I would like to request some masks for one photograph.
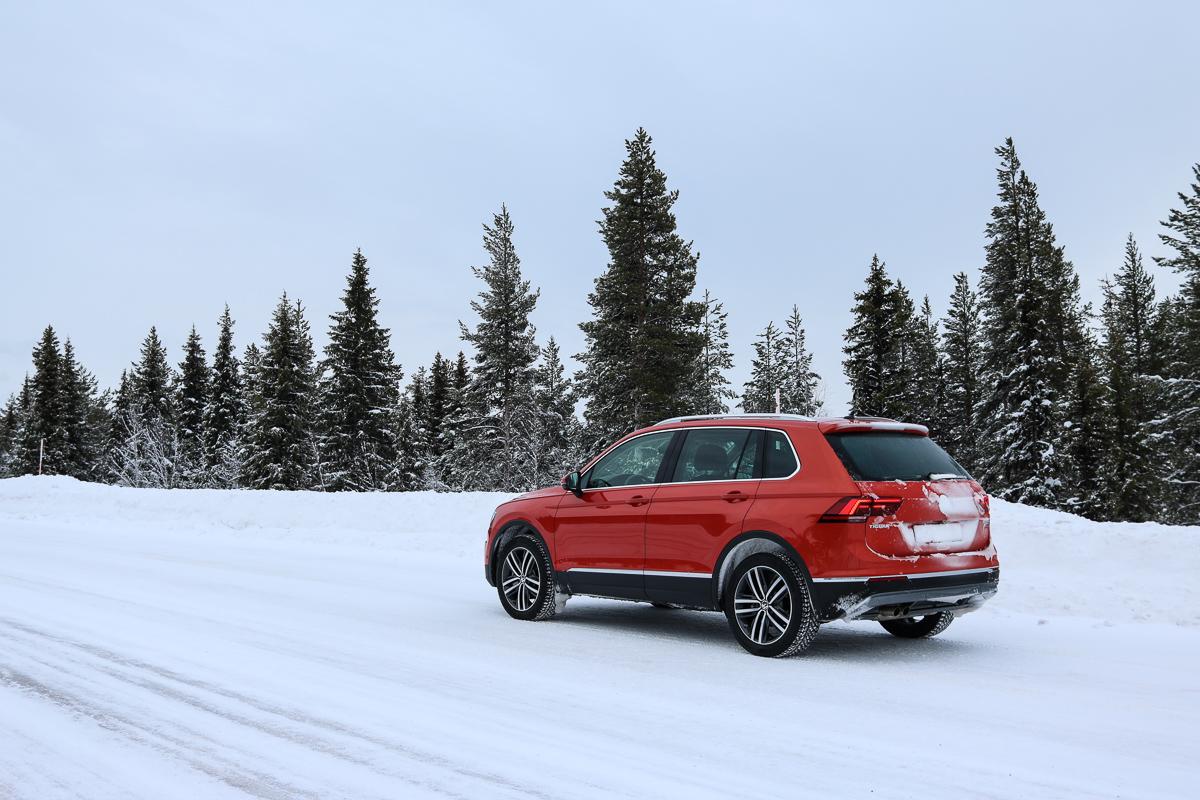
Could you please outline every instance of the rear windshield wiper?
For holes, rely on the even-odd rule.
[[[962,475],[954,473],[930,473],[925,476],[925,480],[933,481],[936,480],[966,480],[966,477]]]

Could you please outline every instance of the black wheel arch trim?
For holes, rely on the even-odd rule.
[[[528,533],[538,538],[546,549],[553,565],[553,557],[545,536],[531,521],[522,518],[518,518],[505,523],[493,539],[486,571],[486,576],[490,585],[495,586],[495,573],[499,554],[502,547],[515,536],[521,533]]]
[[[795,561],[805,579],[811,598],[813,584],[810,572],[804,559],[792,544],[780,535],[769,531],[756,530],[744,532],[733,538],[724,546],[715,563],[711,584],[712,602],[714,608],[721,609],[720,598],[724,594],[721,575],[726,559],[735,548],[746,542],[756,540],[767,540],[782,547]],[[732,576],[731,570],[728,577]]]

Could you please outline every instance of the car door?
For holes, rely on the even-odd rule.
[[[556,509],[555,550],[556,567],[572,592],[635,599],[645,599],[643,576],[645,549],[644,535],[646,514],[660,478],[659,473],[675,432],[660,431],[637,436],[623,442],[604,455],[582,475],[580,494],[567,494]]]
[[[743,520],[758,489],[757,473],[763,438],[763,430],[746,427],[701,427],[688,430],[678,446],[670,477],[655,492],[647,515],[645,573],[647,598],[653,601],[706,607],[712,603],[711,579],[715,560],[725,543],[742,531]]]

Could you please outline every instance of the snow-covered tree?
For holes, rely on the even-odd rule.
[[[105,476],[102,463],[111,421],[106,405],[106,397],[98,393],[96,378],[78,360],[70,338],[64,340],[62,363],[62,388],[63,474],[86,480],[97,480]]]
[[[947,314],[942,325],[941,353],[944,381],[942,409],[940,417],[940,442],[951,455],[969,471],[974,472],[978,467],[979,439],[975,412],[980,396],[980,373],[982,366],[980,317],[977,296],[971,289],[967,273],[961,272],[954,276],[955,285]]]
[[[243,443],[242,483],[251,488],[298,489],[322,487],[315,437],[316,397],[314,358],[311,334],[300,303],[291,304],[285,292],[276,308],[258,362],[251,367],[249,350],[247,354],[247,370],[255,389]]]
[[[1182,285],[1177,295],[1162,304],[1159,318],[1164,340],[1164,361],[1159,392],[1163,414],[1156,426],[1160,440],[1169,446],[1165,451],[1166,478],[1162,504],[1163,518],[1169,521],[1193,524],[1200,522],[1200,162],[1192,167],[1194,180],[1188,191],[1177,194],[1182,207],[1170,211],[1167,219],[1161,223],[1167,232],[1160,235],[1161,242],[1173,251],[1173,255],[1156,258],[1157,263],[1181,273]]]
[[[1075,356],[1068,351],[1068,341],[1079,342],[1078,281],[1039,205],[1037,188],[1022,168],[1011,138],[995,151],[1000,159],[998,200],[986,229],[987,253],[980,286],[984,336],[984,388],[980,405],[982,478],[989,490],[1008,500],[1051,506],[1062,500],[1064,464],[1063,441]]]
[[[1102,373],[1099,348],[1094,335],[1089,328],[1081,326],[1068,332],[1078,335],[1073,344],[1074,364],[1070,374],[1071,384],[1065,396],[1065,423],[1060,445],[1063,452],[1063,472],[1058,476],[1062,482],[1059,503],[1065,509],[1092,519],[1109,519],[1112,515],[1112,503],[1108,491],[1108,461],[1112,454],[1113,436],[1110,389]],[[1085,309],[1084,316],[1090,316],[1090,309]]]
[[[776,409],[776,393],[782,393],[785,377],[786,359],[787,351],[784,335],[772,322],[768,322],[767,327],[757,336],[753,346],[756,354],[752,360],[750,379],[744,386],[741,404],[742,409],[747,413],[773,413]]]
[[[895,384],[890,394],[894,405],[890,414],[898,418],[927,425],[932,436],[941,437],[942,406],[944,399],[944,377],[938,347],[939,330],[927,295],[919,311],[913,311],[911,301],[901,283],[897,282],[897,292],[901,293],[900,302],[903,329],[899,338],[899,354],[891,375]]]
[[[33,373],[30,383],[29,408],[22,427],[19,446],[18,471],[25,474],[38,473],[40,449],[44,441],[44,456],[41,460],[43,474],[53,475],[62,474],[67,467],[66,434],[64,427],[64,381],[61,346],[52,326],[47,326],[33,352]]]
[[[465,488],[518,491],[533,487],[537,473],[537,456],[529,451],[528,437],[536,422],[533,395],[534,366],[539,352],[530,318],[539,294],[522,275],[513,240],[513,224],[505,206],[490,225],[484,225],[484,247],[489,256],[489,264],[472,270],[485,283],[485,287],[470,305],[479,319],[473,328],[460,323],[462,339],[474,347],[471,393],[477,416],[458,431],[457,454],[452,459]]]
[[[222,488],[234,488],[241,470],[240,457],[240,438],[245,419],[246,401],[240,365],[233,343],[233,321],[227,304],[220,318],[217,345],[213,354],[212,375],[209,400],[204,416],[205,455],[210,485]]]
[[[183,462],[178,467],[182,483],[191,486],[200,486],[208,484],[205,445],[205,413],[209,405],[211,377],[206,355],[199,335],[193,325],[184,345],[184,357],[175,376],[174,389],[175,424]]]
[[[807,349],[806,335],[798,308],[794,305],[791,314],[786,321],[782,341],[781,373],[780,380],[781,412],[786,413],[814,416],[821,412],[822,404],[819,398],[820,376],[812,370],[812,353]]]
[[[1111,403],[1111,440],[1105,455],[1103,492],[1107,499],[1109,516],[1117,520],[1143,521],[1154,518],[1163,480],[1162,459],[1169,458],[1169,448],[1163,448],[1160,458],[1156,441],[1162,349],[1155,317],[1156,301],[1153,279],[1144,267],[1140,251],[1131,234],[1126,243],[1124,263],[1112,280],[1104,282],[1102,361]]]
[[[576,358],[584,365],[577,378],[577,388],[586,401],[586,417],[592,446],[607,443],[641,426],[691,411],[688,385],[704,342],[698,330],[704,305],[690,299],[695,287],[698,256],[676,231],[676,219],[672,209],[679,192],[668,190],[666,176],[657,165],[650,135],[642,128],[626,144],[627,155],[613,188],[604,195],[612,204],[604,209],[600,227],[610,260],[589,296],[594,318],[580,325],[587,342],[586,350]]]
[[[733,367],[733,356],[728,340],[727,314],[722,303],[711,296],[706,289],[702,301],[703,311],[699,325],[702,347],[687,385],[693,396],[690,402],[690,411],[696,414],[723,414],[729,411],[728,400],[738,397],[725,373]]]
[[[893,369],[902,325],[897,324],[896,286],[888,276],[884,262],[873,255],[864,288],[854,294],[853,321],[845,336],[843,368],[852,393],[851,414],[865,416],[885,416],[888,409],[889,369]]]
[[[21,390],[9,397],[0,416],[0,477],[10,477],[20,474],[22,466],[20,462],[21,456],[22,435],[32,402],[32,382],[28,374],[23,380]]]
[[[537,474],[535,483],[539,485],[551,485],[556,483],[568,472],[575,468],[584,457],[580,450],[581,427],[575,415],[576,396],[571,380],[567,377],[557,342],[551,337],[541,352],[541,359],[534,373],[534,397],[536,417],[532,442],[537,458]]]
[[[326,487],[333,490],[383,490],[395,488],[400,482],[395,473],[397,455],[395,426],[399,392],[399,370],[390,346],[390,332],[378,323],[379,301],[369,283],[367,260],[360,249],[355,252],[343,297],[343,308],[332,315],[320,387],[321,409],[321,453]]]
[[[132,404],[136,405],[145,420],[161,419],[170,422],[174,420],[175,413],[172,388],[172,374],[168,363],[166,349],[159,338],[155,326],[151,328],[141,347],[140,360],[134,364],[130,376],[130,387]]]

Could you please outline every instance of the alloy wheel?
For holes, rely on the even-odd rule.
[[[759,565],[750,569],[739,580],[734,593],[734,613],[741,632],[752,642],[761,646],[773,644],[782,637],[790,625],[793,608],[791,591],[784,577],[772,567]]]
[[[510,605],[519,612],[527,612],[537,600],[541,586],[540,571],[537,557],[527,548],[518,545],[509,551],[502,566],[501,579],[502,590]]]

